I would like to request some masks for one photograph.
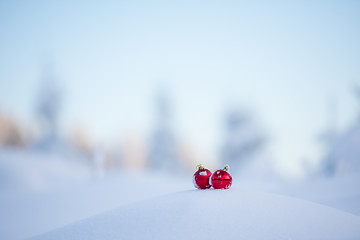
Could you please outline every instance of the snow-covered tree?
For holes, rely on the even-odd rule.
[[[227,113],[225,119],[225,123],[226,131],[225,142],[222,148],[221,155],[221,159],[224,164],[230,164],[233,175],[235,173],[241,172],[242,168],[243,167],[252,161],[255,156],[261,149],[263,145],[264,141],[264,137],[255,123],[250,113],[245,111],[237,110],[232,110]]]
[[[157,170],[161,169],[164,170],[171,170],[178,169],[179,165],[179,160],[176,140],[172,129],[171,112],[170,101],[167,94],[163,92],[157,96],[156,103],[157,116],[155,129],[152,135],[150,142],[149,157],[148,161],[149,161],[150,168]]]
[[[336,145],[339,135],[337,128],[337,102],[335,98],[330,98],[328,104],[328,122],[326,130],[320,135],[320,139],[325,146],[326,149],[334,149]],[[336,170],[336,159],[334,154],[328,154],[325,159],[321,162],[321,166],[320,166],[322,174],[328,176],[332,176],[335,174]]]
[[[342,175],[356,172],[360,172],[360,110],[358,116],[351,127],[349,127],[345,132],[336,135],[332,135],[330,140],[332,140],[328,142],[328,152],[322,162],[321,169],[320,169],[323,174],[327,176],[331,176]],[[360,103],[360,88],[358,85],[355,89],[356,96],[357,96]]]
[[[36,114],[38,118],[40,134],[38,142],[36,144],[36,148],[46,149],[50,148],[58,142],[58,133],[59,115],[61,107],[62,102],[62,98],[60,90],[58,86],[52,70],[52,66],[48,64],[45,68],[44,74],[38,94],[37,98],[36,107]]]

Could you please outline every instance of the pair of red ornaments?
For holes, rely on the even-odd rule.
[[[197,167],[198,170],[195,172],[193,178],[194,186],[199,189],[208,189],[212,186],[216,189],[228,189],[231,187],[232,183],[232,177],[228,171],[229,170],[229,166],[227,165],[222,169],[217,170],[212,174],[210,170],[204,168],[204,166],[200,164]]]

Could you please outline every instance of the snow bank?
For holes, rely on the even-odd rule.
[[[43,239],[148,239],[241,239],[308,239],[360,239],[360,217],[328,207],[314,203],[274,194],[256,192],[235,188],[228,190],[196,190],[186,191],[155,198],[125,206],[112,211],[101,214],[33,238],[38,240]]]
[[[188,189],[192,187],[192,182],[179,181],[174,177],[152,173],[117,172],[103,177],[91,176],[86,167],[82,166],[74,159],[66,159],[50,154],[26,151],[15,151],[0,149],[0,239],[22,239],[37,235],[103,212],[134,202],[169,193]]]
[[[360,180],[360,174],[359,173],[355,174],[351,174],[344,176],[339,176],[332,178],[314,179],[316,180],[302,182],[295,184],[283,184],[278,186],[277,189],[273,188],[272,192],[280,193],[280,194],[308,200],[318,203],[336,208],[340,210],[344,211],[360,216],[360,190],[359,186]]]
[[[60,156],[56,154],[45,152],[27,150],[11,149],[0,149],[0,193],[27,192],[44,192],[50,189],[69,186],[75,183],[82,182],[89,180],[91,176],[88,164],[82,159],[71,157]]]
[[[31,193],[27,192],[12,194],[0,194],[0,239],[22,239],[37,235],[103,212],[138,201],[170,193],[175,191],[188,189],[192,187],[191,182],[185,184],[172,180],[168,177],[146,174],[123,172],[107,176],[103,178],[87,182],[82,182],[74,184],[70,187],[62,188],[56,188],[50,191]]]
[[[338,178],[292,184],[268,181],[248,181],[238,178],[234,179],[233,188],[228,191],[182,191],[192,189],[192,173],[185,177],[155,173],[116,172],[102,177],[92,175],[91,170],[75,159],[29,151],[13,151],[1,149],[0,157],[0,239],[22,239],[58,229],[38,238],[69,239],[175,239],[214,238],[224,233],[230,239],[349,239],[360,239],[358,229],[359,217],[351,214],[360,215],[360,189],[357,185],[360,179],[360,174]],[[254,192],[254,189],[274,192],[308,200],[340,209],[348,213],[313,203],[277,195]],[[111,212],[103,212],[117,208]]]

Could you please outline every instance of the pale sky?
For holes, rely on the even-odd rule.
[[[167,89],[172,100],[175,130],[179,138],[190,143],[203,155],[216,158],[223,139],[223,114],[229,105],[253,109],[259,123],[269,136],[268,152],[282,164],[284,170],[298,175],[300,160],[305,158],[315,162],[324,154],[317,138],[328,122],[327,111],[329,99],[336,99],[338,108],[338,129],[343,130],[355,120],[359,106],[351,91],[353,86],[360,83],[360,1],[300,1],[296,2],[278,1],[181,1],[171,3],[167,1],[79,1],[0,1],[0,108],[26,122],[34,118],[34,104],[41,80],[45,59],[51,58],[54,65],[54,72],[64,93],[64,104],[61,118],[64,131],[76,125],[85,125],[99,140],[110,142],[134,131],[144,135],[150,134],[154,124],[154,98],[159,87]]]

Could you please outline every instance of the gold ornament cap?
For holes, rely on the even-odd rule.
[[[227,171],[229,171],[229,165],[226,164],[222,170]]]
[[[202,170],[206,168],[201,164],[197,165],[196,168],[198,170]]]

